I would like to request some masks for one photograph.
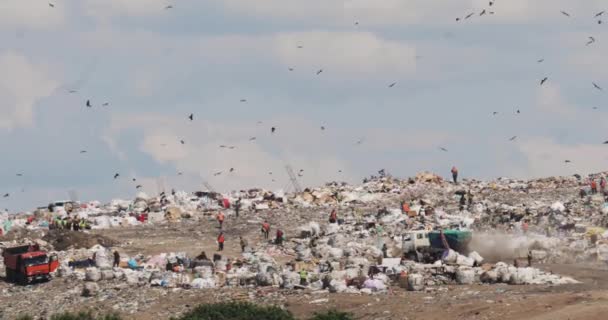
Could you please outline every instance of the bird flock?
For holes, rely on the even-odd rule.
[[[470,22],[477,18],[491,16],[497,14],[496,6],[495,5],[496,1],[488,1],[488,5],[480,11],[474,12],[470,11],[459,17],[454,18],[457,23]],[[100,103],[92,101],[94,99],[86,99],[84,104],[86,108],[91,109],[98,107],[110,107],[110,102],[105,101]],[[599,24],[603,23],[602,18],[606,11],[601,11],[594,14],[592,18]],[[593,46],[598,40],[595,36],[589,35],[584,46]],[[219,176],[226,172],[231,173],[235,172],[236,168],[230,167],[228,169],[214,172],[212,176]],[[573,19],[574,17],[571,13],[565,10],[561,10],[556,14],[561,14],[564,18]],[[238,147],[234,145],[219,145],[219,148],[225,150],[234,150]],[[194,122],[197,117],[193,111],[186,116],[187,121]],[[603,91],[603,89],[596,81],[590,81],[594,90]],[[549,80],[549,76],[544,75],[540,80],[540,86],[546,85]],[[278,126],[270,126],[270,135],[274,135],[278,134]],[[387,84],[387,88],[395,88],[399,81],[392,81]],[[315,72],[316,76],[321,76],[325,72],[324,68],[320,68]],[[364,136],[355,141],[355,145],[362,145],[365,140]],[[131,179],[135,184],[135,189],[140,189],[144,187],[137,183],[137,178]],[[169,4],[164,6],[164,10],[169,10],[174,9],[174,4]],[[118,180],[122,175],[118,172],[113,174],[113,180]],[[438,146],[439,151],[444,152],[449,152],[445,146]],[[182,145],[186,144],[185,138],[178,138],[177,140]],[[49,2],[48,5],[51,9],[57,8],[55,3]],[[296,45],[296,49],[304,49],[304,44],[300,43]],[[258,138],[255,136],[251,136],[248,142],[255,142]],[[304,174],[304,169],[300,169],[297,175],[301,178]],[[507,139],[512,142],[519,138],[515,135]],[[538,64],[545,62],[545,58],[541,58],[536,60]],[[70,89],[67,93],[74,94],[79,92],[74,89]],[[360,28],[360,21],[355,21],[353,26]],[[289,66],[288,71],[293,72],[297,66]],[[245,98],[241,98],[239,103],[246,103],[249,101]],[[492,111],[492,116],[499,116],[499,111]],[[79,150],[81,155],[89,153],[87,150]],[[326,131],[326,124],[320,126],[321,131]],[[10,193],[6,193],[2,196],[6,198],[10,197]],[[521,109],[516,109],[515,114],[521,114]],[[17,177],[23,177],[24,173],[17,173]],[[563,161],[568,164],[573,161],[568,160]],[[268,175],[272,176],[273,172],[268,172]],[[608,144],[608,140],[603,142],[603,144]],[[160,146],[165,146],[168,144],[164,143]],[[183,172],[176,173],[181,176]],[[342,174],[342,169],[337,171]],[[597,107],[592,108],[597,110]]]

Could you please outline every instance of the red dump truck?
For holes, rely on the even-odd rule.
[[[9,248],[4,249],[2,253],[6,270],[6,279],[11,282],[15,282],[23,284],[27,284],[34,281],[41,280],[50,280],[51,274],[59,267],[59,262],[56,255],[48,255],[46,251],[41,251],[38,245],[26,245],[22,246]]]

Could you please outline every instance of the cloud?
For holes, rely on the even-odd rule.
[[[33,63],[24,56],[10,50],[9,52],[0,53],[0,69],[2,72],[0,75],[0,96],[4,102],[0,106],[0,112],[2,116],[0,119],[0,128],[5,129],[13,129],[14,127],[30,125],[33,120],[33,112],[34,104],[40,99],[49,96],[59,86],[59,82],[55,79],[50,78],[51,71],[47,66]]]
[[[159,15],[166,12],[165,8],[168,4],[168,1],[158,0],[130,0],[126,1],[122,0],[84,0],[84,5],[86,13],[90,16],[105,18],[116,16],[142,16]]]
[[[63,25],[65,21],[66,9],[64,6],[57,5],[53,8],[49,7],[48,3],[44,1],[24,0],[4,0],[0,2],[0,26],[5,27],[31,28],[40,29],[47,29]]]
[[[416,51],[414,47],[404,43],[383,39],[372,33],[366,32],[319,32],[308,32],[279,34],[276,38],[276,48],[279,60],[286,66],[292,66],[296,65],[300,68],[320,69],[325,68],[328,72],[349,75],[390,74],[412,74],[415,70],[415,59]]]
[[[249,16],[265,16],[277,20],[302,22],[312,24],[322,23],[334,26],[352,26],[355,21],[359,21],[361,26],[399,26],[416,24],[435,25],[454,24],[456,17],[463,17],[471,12],[476,14],[465,23],[478,24],[511,23],[525,21],[529,23],[569,21],[559,11],[565,10],[571,13],[573,19],[582,16],[591,16],[596,12],[602,10],[604,4],[599,0],[594,0],[574,2],[569,0],[538,0],[534,1],[524,0],[495,1],[492,7],[488,6],[488,0],[440,0],[430,2],[426,0],[385,0],[381,1],[373,0],[311,0],[304,2],[296,0],[262,0],[258,1],[240,0],[215,0],[229,11]],[[494,11],[495,15],[478,16],[483,9]]]
[[[587,144],[567,145],[559,144],[548,138],[538,137],[529,139],[519,144],[519,151],[523,153],[527,160],[525,173],[529,177],[537,177],[561,175],[570,175],[576,173],[588,173],[605,171],[608,154],[606,146],[599,144],[595,145]],[[566,164],[564,160],[570,160],[572,163]]]
[[[313,185],[323,183],[332,178],[353,179],[347,172],[349,167],[343,159],[331,154],[320,154],[307,149],[299,149],[293,146],[311,145],[309,137],[301,134],[297,135],[300,141],[285,141],[293,138],[290,134],[280,138],[258,136],[257,141],[248,141],[252,133],[261,130],[254,125],[243,123],[223,123],[200,120],[190,123],[185,119],[155,114],[142,115],[144,116],[125,115],[114,118],[106,134],[112,141],[119,140],[125,130],[136,130],[143,133],[143,140],[139,146],[139,150],[150,156],[158,162],[164,164],[169,164],[175,167],[176,172],[184,172],[186,176],[197,175],[208,181],[217,188],[223,190],[238,189],[248,187],[266,187],[283,188],[288,179],[283,166],[290,164],[297,170],[306,168],[300,183]],[[291,124],[283,123],[284,127],[307,127],[309,131],[317,129],[303,121],[297,121]],[[330,146],[317,146],[324,141],[317,141],[314,148],[330,149]],[[218,147],[221,145],[236,146],[233,150]],[[344,176],[338,176],[338,169],[346,172]],[[180,142],[181,138],[186,141],[183,146]],[[220,171],[221,175],[213,176]]]
[[[543,86],[538,89],[537,102],[537,107],[540,112],[546,115],[557,115],[567,117],[575,115],[576,110],[562,95],[558,86],[549,82],[552,80],[550,78]]]

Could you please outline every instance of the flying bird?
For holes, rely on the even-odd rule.
[[[514,136],[510,138],[509,141],[514,141],[517,137],[518,136]]]
[[[234,172],[235,169],[234,168],[230,168],[229,172]]]
[[[269,175],[272,175],[274,173],[270,172],[269,171]]]
[[[10,195],[11,194],[7,193],[2,197],[6,198],[10,196]]]
[[[484,15],[486,12],[485,8],[479,15],[480,16]]]
[[[275,133],[276,129],[277,128],[273,127],[271,129],[271,133]]]
[[[298,49],[302,49],[304,47],[302,45],[298,45],[297,47]]]
[[[20,173],[19,173],[17,174],[16,175],[16,176],[21,177],[24,175]]]
[[[233,150],[237,147],[234,146],[229,146],[228,149]]]
[[[292,67],[288,68],[289,71],[293,71],[294,69],[295,68],[290,68]]]
[[[114,175],[114,179],[117,179],[120,175],[121,174],[117,173]]]
[[[589,45],[595,42],[595,38],[591,36],[587,37],[589,38],[589,41],[585,44],[588,45]]]
[[[570,14],[564,11],[561,11],[561,13],[565,16],[570,17]]]
[[[448,152],[448,150],[446,148],[442,147],[439,148],[441,151]]]
[[[541,63],[544,62],[545,59],[544,58],[542,59],[537,60],[537,63]]]
[[[494,2],[492,1],[490,1],[489,4],[489,6],[492,6]]]
[[[599,17],[603,15],[605,12],[606,11],[602,11],[598,13],[594,16],[596,17]]]
[[[256,137],[251,137],[249,140],[249,141],[253,141],[256,140]]]
[[[396,84],[396,82],[394,82],[390,84],[389,87],[390,88],[394,87]]]
[[[53,8],[56,6],[52,3],[48,3],[49,7]]]
[[[540,83],[541,87],[548,79],[548,77],[546,77],[542,79]]]
[[[77,91],[75,90],[69,90],[69,93],[77,93]]]
[[[133,178],[132,181],[135,182],[136,182],[136,178]]]
[[[603,142],[603,144],[608,144],[608,141],[604,141],[606,142]]]
[[[360,140],[356,142],[356,145],[361,145],[363,143],[364,139],[360,139]]]
[[[191,120],[189,121],[193,121],[194,117],[193,113],[192,115],[191,113],[188,118]]]
[[[142,185],[138,185],[137,184],[136,189],[138,189],[142,188]]]
[[[243,103],[246,102],[248,101],[245,99],[242,99],[239,101]]]
[[[180,140],[180,142],[183,146],[185,143],[185,141],[184,140]]]
[[[519,109],[515,112],[518,114],[520,114],[520,110]]]
[[[338,173],[342,173],[342,170],[338,170]]]
[[[466,19],[468,19],[474,15],[474,13],[472,13],[468,14],[465,18]]]
[[[174,8],[173,7],[172,5],[169,5],[165,7],[165,10],[170,9]]]
[[[103,103],[102,106],[107,106],[110,104],[107,102],[105,103]]]
[[[184,174],[182,172],[178,172],[178,176],[180,176]]]
[[[593,86],[597,89],[599,90],[603,90],[600,86],[593,82],[592,81]]]
[[[87,151],[85,150],[81,150],[80,153],[81,154],[87,153]]]
[[[91,102],[90,104],[90,100],[87,100],[86,102],[86,106],[90,108],[91,106],[92,108]]]
[[[493,115],[497,115],[499,113],[495,111],[494,110]]]
[[[220,145],[219,148],[226,148],[226,146],[224,145]]]
[[[458,16],[455,20],[458,22],[461,20],[460,16],[459,18]]]
[[[318,75],[322,73],[323,71],[323,69],[320,69],[319,72],[318,70],[316,74]]]
[[[325,130],[325,127],[323,126],[321,126],[321,130]]]
[[[570,160],[566,160],[563,162],[567,163],[571,163],[571,161]]]
[[[218,176],[222,174],[221,170],[220,172],[218,172],[214,173],[214,176]]]

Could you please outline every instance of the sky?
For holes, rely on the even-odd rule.
[[[306,0],[49,0],[8,0],[0,3],[0,145],[3,150],[0,183],[0,207],[13,212],[47,205],[51,201],[75,198],[81,201],[131,198],[141,191],[155,195],[160,189],[205,190],[204,182],[219,191],[257,187],[283,189],[291,186],[284,166],[292,166],[302,186],[316,186],[331,181],[357,182],[381,169],[401,178],[426,170],[448,177],[452,165],[458,166],[462,177],[489,179],[504,176],[527,178],[604,171],[608,162],[607,129],[608,64],[603,63],[608,43],[608,14],[594,17],[608,7],[608,1],[540,0],[482,0]]]

